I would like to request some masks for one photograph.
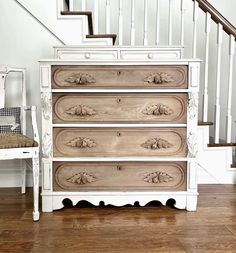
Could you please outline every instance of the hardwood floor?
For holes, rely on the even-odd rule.
[[[124,207],[120,208],[110,207],[95,207],[83,204],[79,207],[71,208],[68,207],[52,213],[42,213],[39,222],[33,222],[31,217],[32,201],[31,188],[26,195],[20,195],[20,189],[16,188],[0,189],[0,252],[3,253],[63,253],[81,253],[109,253],[133,253],[172,252],[176,253],[181,252],[197,252],[201,253],[216,252],[236,252],[236,186],[224,185],[203,185],[199,187],[199,195],[198,212],[188,212],[168,207],[159,206],[154,204],[144,207]]]

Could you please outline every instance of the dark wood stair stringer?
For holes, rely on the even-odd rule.
[[[85,38],[111,38],[113,42],[113,46],[115,43],[117,35],[115,34],[94,34],[93,28],[93,24],[92,13],[91,11],[63,11],[62,10],[61,15],[67,16],[78,15],[83,15],[87,16],[88,20],[88,26],[89,34],[85,36],[87,37]]]

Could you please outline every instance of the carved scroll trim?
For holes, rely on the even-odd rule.
[[[96,144],[92,139],[85,137],[77,137],[73,139],[66,144],[69,146],[79,148],[91,148],[96,146]]]
[[[71,84],[78,85],[84,85],[93,83],[97,83],[96,82],[95,78],[88,74],[84,73],[75,73],[77,74],[73,74],[64,80],[66,81],[66,82]]]
[[[166,183],[170,182],[174,180],[174,178],[168,174],[164,172],[163,172],[158,171],[154,172],[147,174],[143,180],[146,182],[151,183],[157,184],[162,183]]]
[[[160,149],[165,149],[173,147],[173,144],[169,143],[167,140],[160,138],[154,138],[147,140],[145,143],[141,144],[141,146],[147,149],[151,149],[155,150]]]
[[[91,116],[96,114],[96,111],[92,108],[88,106],[84,105],[78,105],[73,107],[72,107],[66,110],[65,113],[73,116]]]
[[[166,73],[162,72],[158,73],[152,73],[148,75],[148,76],[144,78],[144,82],[152,83],[157,84],[161,84],[173,82],[174,80],[172,76]]]
[[[68,181],[68,182],[80,185],[82,185],[96,181],[96,178],[92,173],[80,172],[76,174],[75,174],[66,180]]]

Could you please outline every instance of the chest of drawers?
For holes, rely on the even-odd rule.
[[[40,61],[40,73],[42,108],[42,170],[43,174],[42,187],[42,208],[45,213],[62,208],[64,199],[70,199],[75,206],[79,201],[86,200],[97,206],[102,201],[106,204],[121,206],[127,204],[133,204],[138,201],[140,205],[144,205],[151,201],[156,200],[165,205],[169,199],[175,199],[175,207],[190,210],[196,210],[197,200],[197,192],[196,169],[195,163],[197,151],[197,140],[196,136],[198,105],[199,61],[191,61],[183,60],[163,62],[149,61],[132,62],[128,61],[105,61],[87,62],[80,60],[73,61],[53,60]]]

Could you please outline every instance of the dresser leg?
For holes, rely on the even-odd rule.
[[[197,202],[198,196],[187,196],[187,208],[186,206],[187,211],[196,211],[197,207]]]
[[[52,196],[42,196],[42,212],[52,212],[53,210],[53,209],[52,202],[53,204]]]

